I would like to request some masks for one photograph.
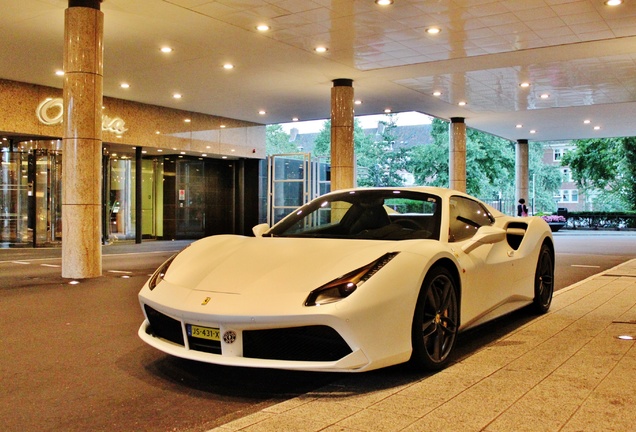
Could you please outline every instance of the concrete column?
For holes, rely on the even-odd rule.
[[[526,204],[530,209],[531,201],[529,198],[529,153],[528,140],[524,139],[517,140],[516,149],[515,180],[516,188],[515,194],[516,196],[516,204],[521,197],[526,200]]]
[[[449,161],[449,188],[463,192],[466,192],[466,126],[463,118],[459,117],[451,118],[449,138],[450,142]]]
[[[343,189],[355,187],[354,170],[355,159],[354,154],[354,99],[353,80],[349,79],[335,79],[333,83],[331,94],[331,191]]]
[[[102,175],[101,167],[102,147],[103,53],[103,14],[100,10],[101,0],[69,0],[69,8],[65,11],[64,80],[63,94],[64,100],[63,122],[64,126],[63,146],[62,211],[63,225],[62,242],[62,278],[89,278],[102,276],[101,229],[101,197]]]

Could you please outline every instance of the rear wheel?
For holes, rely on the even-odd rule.
[[[550,307],[554,290],[554,261],[551,248],[547,244],[543,244],[540,251],[535,274],[535,281],[534,285],[535,295],[533,301],[533,305],[536,312],[542,314],[547,312]]]
[[[432,269],[426,277],[418,298],[412,325],[412,343],[413,351],[410,361],[411,365],[418,369],[439,370],[446,366],[449,361],[449,357],[454,346],[459,325],[459,307],[457,297],[456,283],[450,272],[441,266]]]

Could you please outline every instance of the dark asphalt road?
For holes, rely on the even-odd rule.
[[[150,242],[140,245],[113,245],[104,248],[104,276],[72,285],[60,276],[59,249],[0,250],[0,301],[2,318],[0,322],[0,431],[204,431],[270,405],[331,383],[341,386],[343,392],[362,392],[398,385],[416,378],[404,368],[392,368],[361,375],[325,374],[220,367],[173,358],[143,344],[136,335],[142,317],[136,294],[151,272],[175,250],[182,248],[188,242]],[[557,257],[557,288],[562,288],[636,256],[636,235],[565,233],[555,234]],[[461,336],[456,355],[459,359],[533,318],[526,312],[522,311]]]

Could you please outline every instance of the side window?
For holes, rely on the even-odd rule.
[[[479,203],[470,199],[463,197],[453,196],[450,200],[450,210],[449,241],[454,242],[461,241],[472,237],[482,225],[492,225],[494,219],[490,213]]]

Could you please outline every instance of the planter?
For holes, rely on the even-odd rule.
[[[549,222],[548,225],[549,225],[552,232],[556,232],[560,230],[561,228],[565,226],[565,223],[563,222]]]

